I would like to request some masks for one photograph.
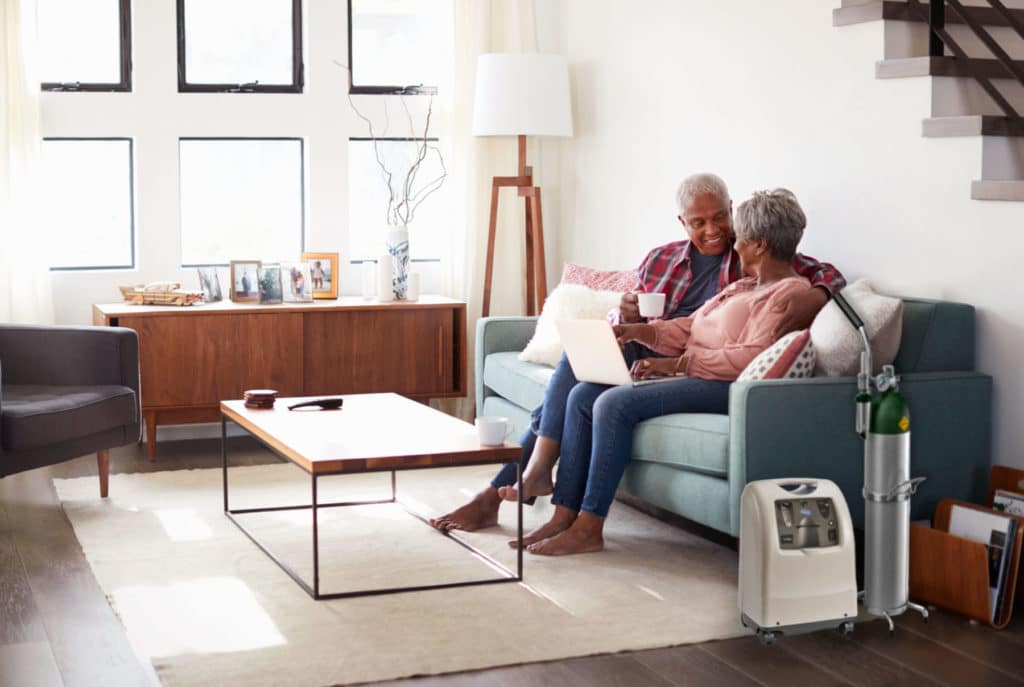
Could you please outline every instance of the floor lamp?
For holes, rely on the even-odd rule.
[[[478,136],[516,136],[518,140],[518,172],[516,176],[494,176],[492,183],[482,314],[485,318],[489,313],[492,282],[499,190],[504,187],[514,187],[525,200],[526,294],[526,315],[535,315],[542,307],[547,295],[541,198],[541,189],[534,185],[532,167],[526,165],[526,136],[573,136],[567,60],[559,55],[532,53],[496,53],[481,55],[478,60],[473,117],[473,135]]]

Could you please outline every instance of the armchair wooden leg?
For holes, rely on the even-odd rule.
[[[101,498],[108,498],[109,466],[109,450],[102,450],[97,453],[97,461],[100,486],[100,492]]]

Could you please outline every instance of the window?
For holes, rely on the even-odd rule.
[[[49,264],[52,269],[81,269],[134,268],[134,256],[132,141],[128,139],[44,139],[42,147],[42,166],[44,191],[49,202],[43,203],[39,209],[48,240]]]
[[[43,90],[70,91],[131,91],[131,25],[130,0],[39,0],[37,13],[40,54],[40,72]]]
[[[179,140],[179,182],[180,186],[182,266],[211,265],[226,265],[233,259],[285,260],[298,258],[304,248],[304,178],[303,141],[299,139],[234,139],[184,138]]]
[[[178,62],[178,92],[263,92],[296,93],[302,92],[303,81],[301,0],[177,0]]]
[[[351,256],[353,260],[372,259],[384,254],[387,228],[388,191],[374,149],[374,142],[369,139],[354,138],[349,141],[349,222]],[[446,235],[445,217],[448,217],[446,188],[442,185],[437,191],[428,195],[427,191],[444,172],[436,154],[430,153],[424,160],[416,177],[413,194],[423,201],[415,210],[413,221],[409,225],[411,259],[418,261],[438,259],[443,253],[443,243]],[[387,138],[378,140],[380,155],[392,177],[392,185],[396,190],[401,186],[422,142],[416,139]],[[428,139],[435,145],[437,139]]]
[[[352,70],[351,93],[387,94],[392,93],[435,93],[449,65],[452,42],[451,0],[349,0],[349,64]]]

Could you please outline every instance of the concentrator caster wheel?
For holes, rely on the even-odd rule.
[[[842,624],[841,629],[842,634],[845,636],[849,635],[853,632],[854,628],[854,624],[851,620]]]
[[[763,646],[767,646],[771,645],[774,641],[776,633],[771,631],[758,631],[758,637]]]

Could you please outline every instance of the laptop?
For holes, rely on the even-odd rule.
[[[612,385],[627,385],[640,386],[679,379],[679,376],[667,376],[636,380],[632,378],[610,324],[603,320],[560,320],[555,323],[575,378],[581,381]]]

